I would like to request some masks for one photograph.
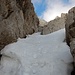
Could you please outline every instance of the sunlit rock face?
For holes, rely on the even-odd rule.
[[[43,35],[48,34],[61,29],[64,28],[65,28],[65,26],[66,14],[62,13],[60,18],[59,16],[58,18],[58,16],[53,20],[51,20],[51,21],[46,24],[48,25],[45,25],[42,29],[42,33]]]
[[[34,11],[34,8],[32,2],[31,4],[31,0],[0,0],[0,48],[1,50],[4,46],[17,40],[17,38],[20,38],[18,37],[22,38],[26,36],[27,34],[31,34],[38,31],[38,27],[39,21]]]

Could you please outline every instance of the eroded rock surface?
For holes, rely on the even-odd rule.
[[[43,35],[51,33],[60,29],[64,28],[65,26],[66,14],[63,14],[62,12],[61,17],[57,17],[53,20],[49,22],[48,23],[48,24],[43,27],[42,33]]]
[[[31,4],[31,0],[0,0],[0,50],[6,45],[13,42],[17,40],[17,38],[20,38],[18,37],[22,38],[26,36],[27,34],[31,34],[38,31],[38,27],[39,21],[34,11],[34,8],[32,2]]]
[[[66,23],[65,27],[66,31],[66,41],[69,46],[70,46],[70,50],[73,57],[74,63],[74,68],[75,66],[75,7],[71,8],[73,9],[70,9],[67,15]]]
[[[75,38],[75,7],[71,8],[73,9],[70,9],[67,15],[66,24],[65,26],[66,30],[66,40],[68,45],[70,45],[71,40],[74,38]]]

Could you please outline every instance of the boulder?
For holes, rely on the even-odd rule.
[[[36,14],[35,15],[33,4],[32,5],[31,0],[0,0],[0,50],[6,45],[13,42],[17,41],[18,38],[22,38],[26,37],[27,34],[31,34],[38,31],[38,27],[39,21]]]

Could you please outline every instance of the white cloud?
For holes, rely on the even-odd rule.
[[[46,0],[46,10],[45,10],[43,14],[42,12],[41,18],[42,18],[47,21],[49,21],[53,19],[57,16],[61,16],[61,13],[67,13],[69,9],[75,5],[75,0],[69,0],[69,4],[66,4],[62,1],[64,0]]]
[[[70,0],[68,1],[72,4],[75,4],[75,0]]]

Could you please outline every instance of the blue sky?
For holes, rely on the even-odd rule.
[[[61,13],[67,13],[69,9],[71,9],[75,4],[75,0],[32,0],[33,6],[34,4],[35,11],[38,17],[39,17],[47,21],[49,21],[53,19],[57,16],[61,16]]]
[[[39,17],[40,15],[41,17],[42,13],[46,10],[45,0],[41,0],[41,2],[38,2],[34,3],[35,11]]]

